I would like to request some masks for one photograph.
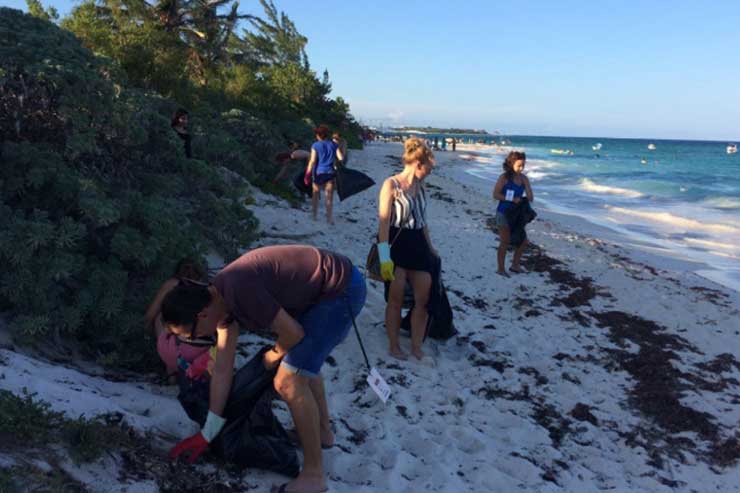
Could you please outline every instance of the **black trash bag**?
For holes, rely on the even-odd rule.
[[[272,386],[275,371],[267,371],[262,362],[264,353],[271,348],[267,345],[235,373],[224,413],[227,422],[221,432],[209,447],[212,452],[223,459],[242,468],[253,467],[274,471],[292,477],[297,476],[300,470],[295,446],[288,436],[282,425],[273,414],[271,405],[273,397]],[[205,424],[209,408],[210,379],[193,380],[184,376],[184,372],[180,371],[178,377],[180,388],[178,399],[189,417],[201,426]]]
[[[220,435],[219,451],[221,456],[228,462],[243,468],[253,467],[273,471],[291,477],[297,477],[300,470],[295,446],[288,436],[282,425],[272,413],[272,399],[271,392],[264,392],[257,402],[249,415],[244,415],[227,423]]]
[[[310,183],[307,186],[304,181],[305,173],[305,169],[295,174],[292,180],[292,182],[296,189],[302,194],[304,194],[311,198],[312,195],[312,187]]]
[[[428,307],[429,313],[425,336],[438,340],[447,340],[458,333],[453,321],[453,313],[447,295],[446,290],[442,284],[438,298],[433,307]],[[413,307],[413,302],[411,306],[404,316],[401,323],[401,328],[407,331],[411,330],[411,314]]]
[[[432,285],[427,309],[429,314],[424,338],[429,337],[440,340],[447,340],[458,333],[453,320],[454,316],[441,275],[441,261],[440,257],[435,257],[432,275]],[[411,283],[407,280],[405,287],[402,307],[408,309],[402,320],[400,328],[410,332],[411,313],[415,304]],[[384,295],[387,303],[389,293],[390,283],[384,282]]]
[[[375,184],[374,180],[362,172],[344,167],[340,167],[336,169],[336,183],[337,193],[341,201],[342,201],[351,196],[361,192],[371,187]]]

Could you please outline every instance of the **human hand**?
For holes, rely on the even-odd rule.
[[[304,183],[307,187],[308,186],[311,184],[311,172],[309,171],[307,171],[304,176]]]
[[[263,363],[265,368],[269,371],[273,370],[279,363],[282,359],[283,355],[282,357],[276,350],[272,349],[265,352],[263,356]]]
[[[385,281],[392,281],[395,279],[394,272],[395,267],[393,261],[389,260],[385,262],[381,262],[380,267],[381,278]]]
[[[195,463],[200,456],[207,450],[209,443],[204,437],[200,430],[198,433],[182,441],[172,448],[169,454],[170,459],[177,460],[181,454],[189,455],[188,462],[191,464]]]
[[[521,202],[521,198],[519,197],[514,197],[512,201],[513,201],[513,203],[517,204]]]

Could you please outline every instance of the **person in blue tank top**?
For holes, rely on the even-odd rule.
[[[335,186],[335,160],[344,161],[344,155],[337,145],[329,138],[330,132],[328,126],[321,125],[314,130],[316,141],[312,146],[308,166],[305,173],[304,182],[307,186],[312,180],[312,195],[313,219],[317,220],[318,203],[321,190],[325,190],[327,220],[329,224],[333,224],[332,210],[333,206],[333,194]]]
[[[497,273],[506,277],[510,277],[505,268],[505,259],[510,240],[510,228],[505,214],[507,210],[520,202],[525,195],[529,202],[533,202],[534,198],[528,178],[522,174],[526,161],[525,152],[511,151],[507,156],[503,164],[504,173],[498,178],[493,191],[493,199],[499,201],[496,212],[496,219],[500,240],[497,257],[498,265]],[[523,273],[520,264],[522,255],[529,241],[525,240],[516,250],[509,271],[516,273]]]

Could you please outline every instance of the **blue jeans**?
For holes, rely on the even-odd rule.
[[[318,376],[322,365],[333,349],[345,339],[352,325],[352,319],[359,314],[364,305],[366,297],[366,290],[365,279],[357,268],[353,266],[351,280],[344,292],[334,299],[322,301],[310,307],[298,320],[304,331],[304,338],[296,345],[288,351],[281,364],[293,372],[309,376]]]

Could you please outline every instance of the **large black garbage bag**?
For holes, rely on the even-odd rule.
[[[271,348],[267,345],[235,373],[224,414],[227,421],[222,431],[211,445],[210,450],[218,456],[231,463],[243,468],[252,467],[274,471],[293,478],[299,474],[299,465],[295,446],[289,438],[282,425],[273,414],[271,405],[273,397],[272,385],[275,372],[266,370],[262,362],[263,354]],[[179,372],[180,391],[178,399],[190,418],[201,426],[205,423],[209,407],[209,393],[210,383],[209,379],[191,380],[184,376],[183,372]]]
[[[425,335],[434,339],[447,340],[458,333],[453,320],[453,313],[441,275],[441,261],[440,257],[435,257],[432,275],[432,285],[427,309],[429,315]],[[408,309],[402,320],[400,328],[410,332],[411,313],[415,304],[412,287],[407,280],[404,293],[403,307]],[[384,293],[386,303],[388,300],[390,283],[386,281]]]
[[[375,184],[374,180],[362,172],[344,167],[341,167],[336,169],[336,189],[341,202],[351,196],[361,192],[369,188]]]
[[[228,462],[243,468],[252,467],[273,471],[291,477],[296,477],[300,470],[295,446],[290,439],[282,425],[272,413],[272,397],[269,392],[265,392],[255,405],[250,414],[228,422],[220,435],[220,455]]]
[[[292,179],[293,184],[299,192],[306,195],[310,198],[312,195],[312,188],[311,184],[307,185],[304,183],[305,170],[302,170],[296,173]]]
[[[429,316],[427,322],[425,337],[440,340],[446,340],[452,337],[458,333],[453,320],[453,313],[448,299],[446,290],[440,280],[440,291],[437,299],[434,305],[428,307]],[[401,328],[410,332],[411,324],[411,315],[413,307],[413,302],[410,308],[403,317],[401,324]]]

